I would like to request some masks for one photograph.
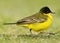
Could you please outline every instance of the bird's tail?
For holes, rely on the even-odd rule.
[[[18,23],[3,23],[3,25],[11,25],[16,24]]]

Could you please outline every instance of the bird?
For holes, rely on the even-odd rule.
[[[39,32],[40,30],[40,32],[45,30],[49,28],[47,27],[50,27],[51,23],[52,25],[53,18],[52,14],[54,14],[54,12],[52,12],[48,6],[45,6],[43,7],[39,10],[40,11],[32,15],[21,19],[14,23],[4,23],[4,25],[14,25],[12,24],[21,25],[23,27],[28,28],[30,31],[31,33],[32,30],[36,32]]]

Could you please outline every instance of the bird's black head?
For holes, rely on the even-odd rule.
[[[46,14],[51,13],[51,9],[50,11],[49,7],[44,7],[40,9],[40,13],[41,12]]]

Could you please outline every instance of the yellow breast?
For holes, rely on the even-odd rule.
[[[52,22],[52,18],[51,14],[47,14],[48,18],[45,22],[41,23],[40,23],[28,24],[25,25],[26,27],[35,31],[40,31],[44,30],[48,28]]]

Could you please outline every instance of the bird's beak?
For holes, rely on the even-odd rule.
[[[55,14],[55,12],[50,12],[53,14]]]

